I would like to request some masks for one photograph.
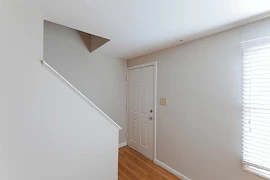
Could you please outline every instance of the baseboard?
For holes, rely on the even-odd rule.
[[[127,142],[124,142],[119,144],[119,148],[121,148],[127,146]]]
[[[185,176],[172,168],[160,161],[156,159],[154,161],[155,165],[156,164],[168,171],[170,172],[179,178],[183,180],[191,180],[191,179]]]

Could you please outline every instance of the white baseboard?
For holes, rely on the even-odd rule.
[[[191,179],[185,176],[172,168],[160,161],[156,159],[154,159],[154,163],[158,165],[166,170],[170,172],[179,178],[183,180],[191,180]]]
[[[124,142],[119,144],[119,148],[121,148],[127,146],[127,142]]]

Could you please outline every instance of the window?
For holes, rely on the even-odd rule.
[[[244,42],[242,43],[243,55],[243,124],[243,157],[244,169],[248,171],[264,177],[270,180],[270,37],[259,39]]]

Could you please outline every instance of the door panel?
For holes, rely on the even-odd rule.
[[[128,140],[128,145],[135,150],[139,152],[148,158],[153,160],[154,148],[154,119],[149,118],[154,116],[154,66],[146,67],[135,69],[129,70],[128,73],[129,78],[128,87],[128,135],[129,133]]]

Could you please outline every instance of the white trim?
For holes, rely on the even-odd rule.
[[[125,106],[126,110],[126,131],[125,138],[128,146],[128,126],[129,128],[128,123],[128,85],[129,87],[128,82],[129,84],[128,79],[128,69],[126,69],[126,108]]]
[[[170,167],[162,162],[156,159],[154,159],[154,163],[158,165],[164,169],[168,171],[173,174],[179,178],[183,180],[192,180],[179,172]]]
[[[119,148],[121,148],[127,146],[127,142],[124,142],[119,144]]]
[[[255,164],[243,161],[244,162],[242,162],[244,166],[250,166],[256,168],[260,168],[258,169],[264,170],[270,172],[270,169],[268,168],[263,167]]]
[[[134,66],[126,68],[129,70],[135,69],[142,68],[150,66],[156,66],[157,62],[158,61],[154,61],[154,62],[147,63]]]
[[[54,75],[58,78],[64,83],[72,90],[76,93],[86,102],[102,115],[112,124],[117,128],[120,130],[123,129],[117,124],[108,116],[100,109],[93,103],[83,94],[75,87],[68,81],[55,70],[47,63],[43,60],[42,59],[41,63],[44,67],[53,73],[53,75]]]
[[[154,66],[154,98],[154,118],[153,116],[154,124],[154,158],[153,158],[155,161],[156,157],[156,132],[157,112],[157,65],[158,65],[157,61],[155,61],[153,62],[147,63],[134,66],[130,67],[127,68],[127,77],[128,75],[128,70],[136,69],[141,68],[152,66]],[[127,91],[126,96],[127,106],[128,104],[128,80],[127,82],[127,87],[126,85]],[[127,130],[127,134],[128,132],[128,107],[127,110],[127,125],[126,123]],[[127,143],[128,141],[128,136],[127,138]]]
[[[156,139],[157,135],[156,131],[157,127],[157,64],[158,66],[157,61],[155,61],[154,64],[154,121],[155,119],[154,124],[154,161],[156,158],[156,144],[157,140]]]
[[[244,170],[248,172],[252,173],[258,176],[262,177],[266,179],[270,179],[270,176],[266,175],[265,174],[261,172],[256,170],[249,167],[248,168],[249,165],[244,164],[243,167]]]
[[[241,42],[241,46],[242,48],[246,48],[254,46],[258,44],[260,44],[269,43],[270,41],[270,36],[265,36],[267,37],[263,37],[254,39]]]

